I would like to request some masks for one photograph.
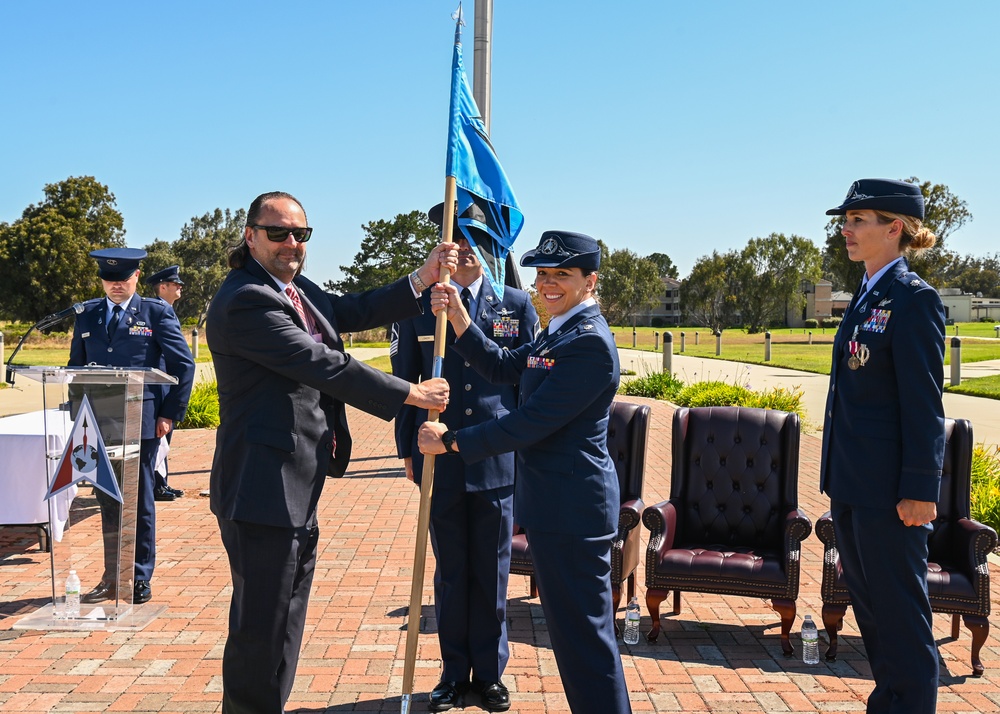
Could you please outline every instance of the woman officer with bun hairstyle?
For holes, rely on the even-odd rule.
[[[910,270],[904,255],[933,247],[936,237],[922,225],[924,201],[918,185],[883,179],[856,180],[843,203],[826,214],[845,216],[842,231],[849,259],[865,264],[865,274],[835,337],[822,447],[821,490],[831,497],[831,511],[844,575],[875,681],[867,706],[868,714],[930,714],[936,710],[938,659],[927,587],[928,539],[936,512],[944,455],[945,437],[942,399],[945,320],[943,305],[936,290]]]

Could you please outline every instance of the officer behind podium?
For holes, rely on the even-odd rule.
[[[179,265],[172,265],[148,276],[145,281],[152,289],[157,297],[163,300],[172,307],[180,299],[183,285],[179,272]],[[183,496],[183,490],[170,487],[167,482],[168,468],[167,455],[173,432],[173,429],[161,438],[154,469],[155,486],[154,491],[154,501],[172,501]]]
[[[153,470],[159,438],[170,432],[173,423],[184,417],[194,375],[194,363],[172,308],[159,299],[141,297],[136,293],[140,261],[147,256],[145,250],[122,248],[95,250],[89,255],[96,259],[106,297],[89,300],[84,305],[84,312],[76,317],[68,366],[98,365],[131,368],[158,368],[165,364],[165,373],[178,378],[178,384],[167,391],[158,385],[144,386],[143,393],[137,508],[133,602],[137,604],[149,601],[152,596],[151,583],[155,561],[155,512]],[[104,536],[105,568],[102,580],[81,599],[93,603],[114,598],[120,586],[116,576],[119,505],[99,492]]]
[[[935,236],[922,225],[925,204],[918,185],[883,179],[863,179],[854,183],[843,203],[826,214],[845,216],[842,230],[849,259],[865,264],[865,274],[835,337],[822,447],[821,489],[830,496],[832,517],[844,576],[875,681],[867,706],[867,714],[930,714],[935,711],[938,682],[938,655],[933,633],[927,582],[928,539],[935,516],[943,465],[945,437],[942,397],[945,327],[943,306],[937,292],[909,268],[903,253],[924,250],[935,244]]]
[[[460,696],[471,687],[488,711],[506,711],[510,706],[509,692],[501,680],[509,654],[506,626],[506,607],[513,523],[514,454],[503,452],[470,464],[451,456],[436,459],[430,522],[431,541],[435,557],[435,604],[442,661],[441,681],[430,694],[430,711],[445,711],[459,705]],[[474,321],[493,343],[510,350],[531,342],[538,328],[538,317],[527,292],[507,286],[502,299],[496,295],[477,256],[455,222],[454,231],[459,248],[457,269],[450,279],[469,302]],[[516,408],[518,391],[513,381],[494,385],[483,378],[450,346],[456,336],[449,328],[442,376],[449,382],[451,396],[448,410],[440,418],[453,430],[491,420]],[[430,309],[430,290],[421,296],[423,314],[395,324],[391,351],[393,374],[412,383],[433,377],[435,318]],[[427,419],[427,410],[405,405],[396,417],[397,454],[404,460],[408,479],[420,483],[424,459],[416,446],[417,427]],[[439,227],[442,222],[443,204],[437,204],[427,214]]]
[[[535,567],[536,581],[560,675],[573,714],[625,714],[631,711],[613,624],[610,550],[617,531],[620,504],[618,476],[606,446],[610,407],[619,383],[618,353],[609,328],[594,297],[601,254],[599,243],[587,235],[561,231],[544,231],[537,248],[524,254],[520,265],[536,269],[535,287],[552,320],[532,343],[505,351],[489,340],[467,314],[454,286],[435,285],[430,302],[435,312],[446,307],[457,338],[453,348],[493,383],[519,382],[519,408],[477,425],[451,430],[442,422],[425,422],[417,436],[422,453],[455,453],[468,466],[496,454],[516,450],[515,518],[525,529]]]

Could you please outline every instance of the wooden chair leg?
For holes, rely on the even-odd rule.
[[[633,573],[628,576],[627,581],[627,593],[630,603],[632,598],[636,596],[636,574],[633,570]]]
[[[535,578],[532,574],[529,578],[529,591],[530,597],[534,598],[538,596],[537,586],[535,580]]]
[[[660,604],[666,597],[669,591],[650,588],[647,588],[646,595],[646,604],[651,620],[652,628],[646,637],[648,642],[656,642],[660,631],[660,621],[659,610]]]
[[[970,631],[972,636],[971,655],[971,661],[974,677],[981,677],[985,669],[980,658],[980,652],[989,634],[990,627],[988,618],[980,616],[966,615],[963,617],[965,624]]]
[[[612,584],[612,592],[613,616],[614,628],[616,637],[621,636],[621,631],[618,623],[617,616],[621,598],[621,583]]]
[[[793,655],[794,651],[790,642],[790,632],[795,619],[796,607],[795,600],[776,598],[772,600],[772,606],[781,618],[781,646],[784,654],[787,658]]]
[[[679,615],[681,611],[681,591],[678,590],[674,590],[673,604],[673,608],[672,615]]]
[[[952,629],[951,636],[953,640],[959,639],[960,635],[960,615],[956,613],[952,617]]]
[[[823,604],[822,611],[822,618],[828,636],[829,646],[825,656],[827,661],[835,661],[837,657],[838,647],[838,633],[843,625],[843,619],[846,613],[847,608],[847,604]]]

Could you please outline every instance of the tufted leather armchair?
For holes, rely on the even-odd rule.
[[[961,616],[972,635],[971,660],[974,677],[982,676],[984,669],[979,654],[989,634],[990,584],[987,556],[997,545],[997,534],[993,529],[970,518],[970,495],[972,456],[974,445],[971,423],[967,420],[945,419],[946,443],[938,512],[929,541],[928,584],[930,604],[934,612],[952,614],[952,639],[958,639],[960,631],[959,620]],[[838,635],[850,600],[838,554],[832,519],[828,511],[817,521],[816,532],[824,546],[824,554],[821,591],[823,619],[830,643],[825,659],[832,661],[837,657]]]
[[[677,408],[673,420],[670,500],[646,508],[642,520],[650,532],[646,556],[646,600],[653,626],[646,639],[656,641],[660,630],[659,606],[670,590],[674,591],[673,614],[680,614],[681,591],[702,592],[768,598],[781,618],[781,646],[786,656],[793,654],[789,636],[795,616],[799,584],[801,543],[811,532],[811,522],[797,502],[800,423],[797,415],[780,411],[740,407]]]
[[[617,611],[621,598],[621,585],[627,580],[628,598],[635,596],[635,581],[640,549],[639,524],[644,505],[641,498],[643,485],[650,410],[648,406],[615,400],[611,406],[607,441],[608,451],[615,464],[619,480],[621,503],[618,534],[612,545],[611,556],[611,574],[614,610]],[[523,530],[516,528],[513,539],[510,572],[530,576],[530,594],[534,598],[537,594],[530,548]]]

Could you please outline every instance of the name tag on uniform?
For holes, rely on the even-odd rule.
[[[429,335],[418,335],[417,338],[418,342],[433,342],[435,338],[433,334]]]
[[[153,331],[149,328],[144,325],[137,324],[133,326],[129,327],[128,332],[129,336],[140,336],[147,337],[153,335]]]
[[[493,319],[493,333],[494,337],[517,337],[519,333],[519,321],[503,315],[502,317]]]
[[[861,330],[870,332],[883,333],[886,327],[888,321],[891,314],[891,310],[873,308],[869,316],[861,327]]]
[[[534,368],[538,368],[547,370],[551,370],[555,363],[555,358],[548,358],[532,355],[527,358],[527,368],[531,369]]]
[[[89,338],[91,333],[90,332],[86,332],[82,334],[81,337],[83,339]]]

